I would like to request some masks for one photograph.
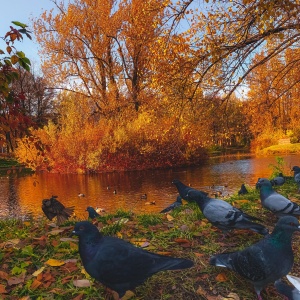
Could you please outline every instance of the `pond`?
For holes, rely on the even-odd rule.
[[[59,200],[66,206],[75,206],[75,214],[80,218],[87,218],[86,206],[103,207],[108,213],[115,212],[118,208],[143,213],[158,212],[173,202],[178,194],[175,186],[171,183],[173,179],[179,179],[184,183],[201,190],[210,191],[221,190],[223,197],[237,192],[243,182],[250,186],[254,186],[259,177],[270,177],[273,170],[272,165],[277,165],[276,157],[256,157],[249,155],[241,154],[239,155],[231,155],[211,158],[201,166],[193,167],[157,170],[106,173],[86,175],[42,173],[20,177],[16,176],[0,176],[0,218],[15,217],[22,217],[31,213],[35,216],[43,215],[41,208],[42,199],[49,198],[53,195],[57,195]],[[292,165],[300,165],[300,155],[288,155],[283,157],[285,166],[284,175],[293,175],[291,171]],[[147,199],[140,199],[143,194],[147,194]],[[85,197],[78,197],[80,193],[84,193]],[[149,206],[148,202],[156,202]]]

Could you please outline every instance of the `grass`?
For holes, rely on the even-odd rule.
[[[203,216],[197,205],[190,203],[180,207],[168,215],[156,214],[135,215],[130,212],[120,210],[113,214],[108,214],[93,221],[104,234],[117,236],[150,251],[167,255],[192,259],[195,263],[194,267],[186,270],[162,272],[153,276],[144,284],[136,288],[135,293],[131,300],[151,299],[164,300],[185,299],[189,300],[200,299],[230,299],[228,295],[232,292],[240,297],[235,299],[252,300],[256,298],[253,288],[248,282],[233,272],[223,268],[210,266],[208,262],[211,255],[216,253],[240,250],[261,239],[260,235],[246,230],[230,232],[224,239],[222,232],[212,226]],[[70,219],[60,228],[53,228],[51,222],[43,218],[24,221],[14,219],[0,220],[0,299],[35,299],[39,300],[46,299],[110,299],[103,285],[89,277],[83,270],[78,251],[77,237],[69,237],[77,219]],[[236,194],[226,200],[248,213],[261,219],[263,223],[271,230],[276,222],[276,218],[272,213],[261,208],[258,191],[247,187],[249,194],[241,196]],[[278,191],[288,196],[296,202],[300,202],[296,184],[291,181],[278,188]],[[300,245],[299,234],[296,233],[293,238],[295,261],[294,267],[291,273],[296,276],[300,276],[300,256],[297,251]],[[263,299],[283,299],[270,284],[262,294]],[[92,283],[90,287],[77,287],[73,284],[75,279],[88,279]],[[55,265],[47,263],[50,258],[62,264]]]
[[[296,143],[292,144],[287,144],[273,145],[269,147],[262,149],[256,152],[257,155],[271,155],[290,154],[299,154],[300,152],[300,143]]]

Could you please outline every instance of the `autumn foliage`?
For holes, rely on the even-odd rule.
[[[34,30],[42,49],[43,61],[43,72],[49,86],[58,91],[54,97],[55,115],[48,125],[33,132],[49,148],[42,160],[53,170],[64,172],[79,172],[152,168],[195,164],[202,160],[210,150],[232,146],[246,146],[250,144],[258,148],[276,143],[279,138],[290,136],[296,141],[299,135],[297,105],[299,88],[298,67],[299,5],[293,1],[284,1],[284,5],[276,1],[205,1],[200,3],[193,1],[150,0],[146,1],[112,0],[103,2],[87,0],[76,0],[69,4],[54,1],[57,10],[45,11],[34,23]],[[26,156],[26,143],[23,139],[16,155],[23,161],[31,160]],[[44,167],[37,162],[37,167]]]

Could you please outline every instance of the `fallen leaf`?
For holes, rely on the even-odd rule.
[[[223,300],[240,300],[239,296],[235,293],[232,292],[228,294],[229,295],[223,298],[220,299]]]
[[[0,294],[4,294],[7,293],[7,292],[4,285],[0,284]]]
[[[41,267],[41,268],[37,270],[31,275],[36,276],[37,276],[41,273],[42,273],[45,268],[46,267]]]
[[[65,262],[63,261],[58,260],[54,259],[50,259],[44,263],[51,266],[61,266],[65,264]]]
[[[74,242],[78,242],[78,239],[71,238],[65,237],[61,238],[60,237],[60,241],[64,241],[63,242],[67,241]]]
[[[228,280],[225,274],[223,273],[219,273],[216,277],[216,281],[220,282],[224,282]]]
[[[5,271],[0,271],[0,279],[5,279],[6,281],[9,277],[8,273],[4,272]]]
[[[74,280],[73,282],[74,286],[79,287],[90,287],[91,285],[90,281],[86,279],[82,279],[80,280]]]
[[[48,235],[58,235],[60,233],[64,232],[64,229],[55,229],[53,230],[49,232],[48,231]]]
[[[7,280],[7,284],[10,285],[16,285],[24,282],[24,279],[23,278],[15,277],[11,277]]]
[[[186,239],[178,238],[177,237],[174,241],[177,243],[181,244],[184,243],[190,243],[190,241]]]
[[[173,217],[169,214],[166,215],[168,221],[173,221],[174,219],[174,217]]]
[[[32,283],[30,287],[30,289],[34,290],[38,288],[42,283],[42,282],[36,279],[32,282]]]

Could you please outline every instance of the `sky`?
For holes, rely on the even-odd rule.
[[[11,25],[17,28],[11,21],[18,21],[27,25],[28,25],[28,30],[32,32],[32,40],[28,39],[25,35],[23,41],[14,43],[18,51],[23,51],[26,55],[31,61],[35,69],[39,69],[40,63],[40,59],[38,53],[38,45],[34,38],[34,34],[32,30],[32,23],[31,19],[34,18],[39,17],[44,10],[50,10],[56,6],[49,0],[6,0],[1,3],[0,32],[0,37],[3,37],[8,30],[9,32]],[[6,47],[1,38],[0,45],[0,50]]]

